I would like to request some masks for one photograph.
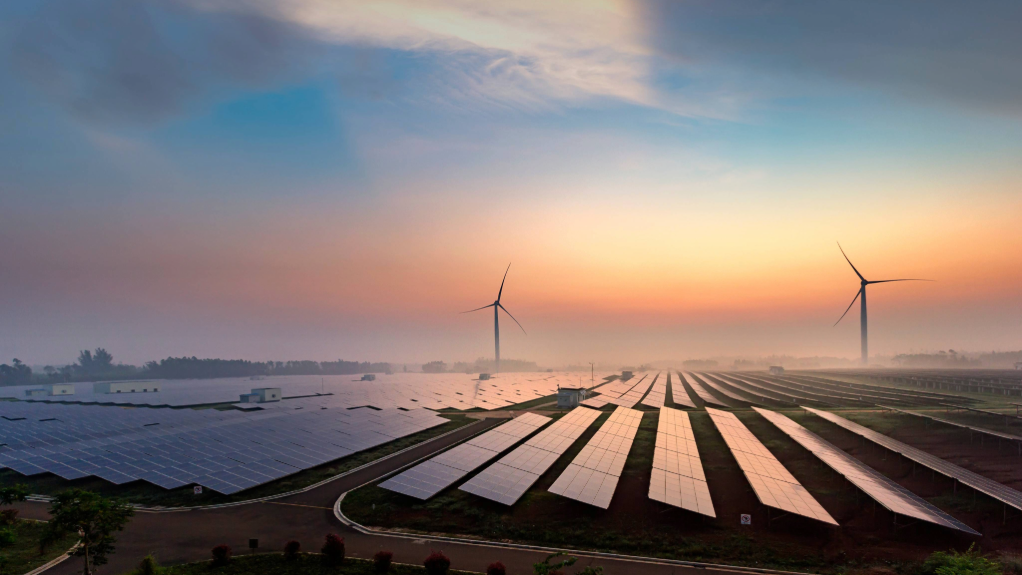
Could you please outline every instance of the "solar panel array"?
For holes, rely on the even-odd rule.
[[[691,398],[684,384],[681,380],[680,372],[675,372],[671,378],[670,384],[671,384],[670,398],[674,404],[695,409],[697,407]]]
[[[667,400],[668,392],[667,386],[670,373],[665,371],[659,375],[653,384],[645,398],[640,402],[644,405],[655,408],[662,408]]]
[[[878,407],[900,413],[928,419],[948,425],[970,430],[977,433],[1017,442],[1022,442],[1022,436],[1007,433],[965,424],[949,420],[931,415],[908,410],[904,410],[888,406],[878,405]]]
[[[610,383],[599,388],[599,396],[589,398],[583,401],[582,405],[598,409],[612,403],[621,405],[621,398],[637,386],[646,381],[648,374],[636,374],[628,380],[618,380]]]
[[[585,431],[600,415],[599,411],[582,407],[577,407],[462,485],[460,489],[470,493],[508,505],[513,505]]]
[[[530,435],[551,421],[551,418],[531,413],[526,413],[485,433],[459,445],[431,459],[417,465],[381,483],[380,487],[420,499],[427,500],[448,487]]]
[[[725,407],[729,407],[728,405],[719,400],[698,382],[694,375],[688,372],[678,372],[684,379],[696,394],[705,404]]]
[[[940,473],[1014,508],[1022,510],[1022,493],[1014,489],[992,480],[882,434],[876,432],[832,413],[803,406],[804,409],[882,446],[924,466]]]
[[[729,399],[737,402],[742,405],[746,405],[758,402],[758,398],[750,398],[749,395],[732,391],[725,386],[715,382],[712,378],[702,373],[697,374],[693,374],[695,378],[699,379],[703,385],[723,395]]]
[[[661,406],[660,412],[649,494],[648,498],[715,518],[713,505],[688,414],[683,411]]]
[[[642,418],[642,412],[624,407],[618,407],[571,463],[552,485],[548,491],[604,509],[609,507],[636,433]]]
[[[794,440],[810,451],[826,464],[883,506],[894,513],[976,535],[981,535],[974,530],[870,467],[781,414],[763,409],[753,408]]]
[[[477,380],[478,374],[443,373],[439,374],[410,373],[376,374],[376,381],[361,381],[358,375],[292,376],[275,376],[255,380],[245,377],[196,380],[158,380],[160,391],[156,393],[95,393],[92,383],[76,383],[74,395],[60,396],[26,397],[24,391],[32,386],[0,387],[0,396],[30,401],[82,403],[109,403],[117,405],[171,406],[175,407],[238,402],[240,395],[259,387],[281,387],[284,397],[327,396],[322,402],[331,407],[426,408],[438,410],[447,408],[463,410],[476,408],[492,410],[556,394],[558,387],[577,387],[579,374],[564,372],[496,373],[488,380]],[[604,373],[595,380],[600,381],[609,374]],[[238,407],[252,407],[249,403]]]
[[[0,402],[0,465],[29,476],[49,471],[67,480],[95,476],[119,485],[140,479],[167,489],[195,483],[223,494],[235,493],[448,422],[432,411],[388,409],[282,409],[248,413],[238,411],[146,409],[127,409],[97,406]]]
[[[760,501],[764,505],[834,525],[838,524],[800,483],[747,428],[733,413],[707,408],[708,413],[727,444]]]

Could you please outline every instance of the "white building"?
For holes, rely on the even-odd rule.
[[[45,385],[40,388],[29,389],[25,390],[25,395],[28,397],[40,397],[60,395],[74,395],[75,389],[73,384],[48,384],[50,385]]]
[[[1014,363],[1014,366],[1016,370],[1022,370],[1022,361]]]
[[[93,393],[98,394],[133,393],[154,393],[160,391],[160,384],[156,381],[125,381],[121,382],[98,382],[93,384]]]
[[[254,388],[250,393],[240,395],[240,403],[259,403],[280,401],[282,397],[281,388]]]
[[[558,389],[557,398],[557,408],[568,409],[578,406],[581,402],[585,400],[587,391],[585,388],[568,388],[562,387]]]

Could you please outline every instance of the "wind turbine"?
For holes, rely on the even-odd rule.
[[[866,287],[872,284],[907,281],[935,281],[933,280],[912,278],[906,279],[896,279],[871,281],[866,279],[855,267],[838,243],[839,249],[853,270],[860,279],[861,282],[859,290],[848,307],[839,319],[834,325],[835,326],[842,320],[854,304],[857,299],[861,298],[861,347],[862,361],[863,365],[868,365],[868,341],[867,318]]]
[[[493,303],[471,310],[460,313],[469,313],[485,309],[490,307],[494,308],[495,349],[496,372],[500,372],[499,319],[499,310],[502,310],[518,324],[522,331],[527,334],[519,322],[501,305],[500,301],[505,280],[510,267],[510,262],[502,280],[497,299]]]

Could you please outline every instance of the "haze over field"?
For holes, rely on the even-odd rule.
[[[1022,4],[1005,0],[976,7],[951,1],[855,3],[626,2],[351,2],[320,0],[8,1],[0,5],[0,363],[16,357],[33,364],[72,362],[80,349],[105,346],[128,364],[171,356],[412,362],[472,360],[493,355],[493,329],[488,314],[458,314],[494,300],[504,268],[512,262],[502,300],[529,333],[502,319],[502,354],[552,365],[589,361],[633,363],[671,358],[781,354],[857,357],[859,349],[858,315],[831,327],[858,289],[858,279],[839,254],[837,240],[866,278],[923,277],[936,282],[870,287],[870,350],[879,355],[950,349],[1022,350],[1022,66]]]

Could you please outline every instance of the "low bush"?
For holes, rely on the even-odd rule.
[[[449,558],[441,552],[433,551],[424,561],[424,566],[428,575],[446,575],[449,571],[451,562]]]
[[[286,543],[284,547],[284,559],[289,561],[293,561],[298,559],[299,553],[301,547],[299,541],[291,540]]]
[[[376,553],[373,558],[373,562],[374,570],[378,573],[385,573],[389,571],[392,563],[393,553],[388,551],[381,550]]]
[[[1002,567],[1004,575],[1022,575],[1022,555],[1007,553],[1002,553],[998,561]]]
[[[344,539],[334,534],[326,535],[324,544],[321,550],[326,563],[332,566],[337,566],[343,563],[346,555],[346,551]]]
[[[155,556],[150,554],[143,558],[135,572],[136,575],[158,575],[162,571]]]
[[[486,575],[506,575],[506,568],[502,562],[499,561],[492,563],[488,566],[486,571]]]
[[[12,545],[16,542],[17,538],[16,533],[14,527],[6,527],[1,529],[0,530],[0,547],[6,547]]]
[[[215,546],[212,550],[213,564],[217,566],[225,565],[229,563],[231,558],[232,552],[231,548],[225,544]]]
[[[924,574],[931,575],[1001,575],[1002,571],[999,564],[983,555],[973,544],[964,552],[959,552],[953,549],[949,552],[936,552],[930,555],[924,563],[922,570]]]

